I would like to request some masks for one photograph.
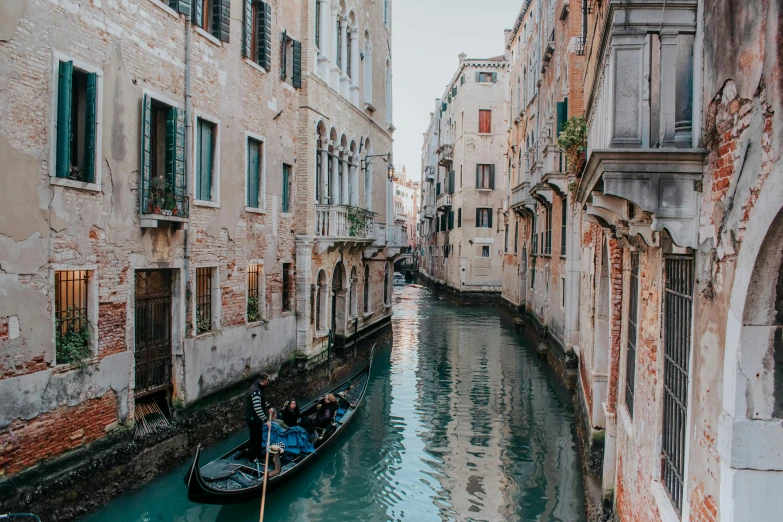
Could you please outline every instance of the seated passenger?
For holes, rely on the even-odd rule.
[[[283,422],[287,428],[293,427],[299,425],[299,420],[301,415],[296,399],[292,399],[286,402],[283,408],[281,413],[281,417]]]
[[[301,426],[308,431],[314,431],[315,428],[322,429],[328,428],[332,423],[338,408],[338,402],[336,397],[330,393],[321,399],[317,407],[319,411],[301,420]]]

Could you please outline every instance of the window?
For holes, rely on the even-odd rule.
[[[196,333],[201,334],[213,330],[213,301],[212,297],[214,268],[196,268]]]
[[[542,232],[542,239],[543,255],[551,255],[552,245],[552,205],[544,206],[545,220],[545,228]]]
[[[494,189],[495,165],[481,164],[477,165],[476,180],[476,189]]]
[[[662,454],[662,482],[677,510],[681,512],[683,500],[685,453],[687,445],[685,436],[688,399],[688,382],[692,327],[694,264],[693,257],[677,256],[665,256],[664,261],[664,278],[665,282],[663,334],[664,340],[664,380]]]
[[[263,265],[256,264],[247,266],[247,308],[246,315],[248,323],[257,322],[263,320],[263,315],[262,310],[265,306],[262,293],[263,271]]]
[[[290,210],[290,184],[291,182],[290,177],[291,166],[287,164],[283,164],[282,181],[282,190],[281,211],[284,213],[288,213]]]
[[[492,228],[492,208],[476,208],[476,228]]]
[[[363,301],[363,305],[364,313],[366,314],[370,312],[370,270],[369,265],[365,265],[364,270],[364,278]]]
[[[626,362],[625,395],[626,406],[631,419],[633,419],[634,408],[635,370],[637,335],[638,330],[637,326],[639,283],[639,252],[635,251],[631,253],[631,264],[628,321],[627,326],[628,332]]]
[[[537,223],[537,216],[533,214],[532,223],[531,245],[532,255],[535,256],[538,254],[538,246]]]
[[[271,3],[254,0],[244,0],[243,49],[243,55],[266,70],[271,71],[272,44],[271,40],[272,30],[272,16]]]
[[[488,245],[482,245],[481,248],[481,257],[490,257],[490,246]]]
[[[519,226],[519,222],[515,220],[514,241],[514,254],[518,254],[518,246]]]
[[[561,256],[566,256],[567,250],[567,197],[565,196],[561,198]]]
[[[246,195],[246,205],[247,209],[258,210],[265,208],[264,166],[264,152],[263,141],[248,137],[247,142],[247,172]]]
[[[194,5],[194,23],[213,36],[219,41],[227,43],[231,40],[229,39],[230,21],[230,0],[195,0]]]
[[[482,83],[495,83],[497,80],[497,72],[477,72],[477,82]]]
[[[461,228],[462,222],[462,210],[460,207],[457,212],[457,228]]]
[[[217,130],[216,125],[201,118],[197,118],[196,131],[196,140],[195,144],[196,152],[196,200],[208,202],[212,202],[217,201],[217,186],[220,185],[216,175],[216,166],[219,160],[216,159],[216,154]]]
[[[508,252],[509,236],[509,229],[508,224],[505,224],[505,232],[504,239],[505,237],[504,246],[504,252]]]
[[[290,263],[283,263],[282,282],[282,311],[290,311],[292,303],[292,272]]]
[[[144,94],[143,101],[141,153],[142,186],[141,209],[142,214],[163,214],[187,217],[188,209],[185,191],[185,172],[184,157],[185,141],[184,112],[172,105],[153,98],[148,94]]]
[[[565,277],[561,277],[561,306],[564,310],[565,307],[566,299],[566,288]]]
[[[54,173],[57,178],[89,183],[96,183],[96,165],[101,164],[96,158],[98,136],[97,127],[97,109],[98,73],[89,73],[74,67],[73,61],[59,61],[57,73],[56,108],[54,160],[55,168]]]
[[[315,45],[317,49],[321,49],[320,27],[321,13],[321,0],[315,0]]]
[[[390,266],[387,262],[384,269],[384,304],[388,306],[390,304],[391,286],[391,281]]]
[[[55,360],[57,364],[69,364],[76,363],[91,356],[89,324],[88,319],[88,271],[82,270],[55,272],[55,321],[56,341]]]
[[[347,62],[346,66],[347,74],[348,78],[351,79],[353,71],[352,70],[352,52],[355,52],[352,48],[352,38],[349,29],[346,41],[346,50]]]
[[[284,32],[282,36],[281,80],[285,81],[290,78],[292,87],[301,88],[301,43],[291,38]]]
[[[364,60],[364,102],[369,105],[373,105],[373,91],[372,87],[373,83],[373,77],[372,73],[373,69],[373,50],[369,32],[365,32],[365,45],[364,52],[365,56]]]
[[[337,37],[336,63],[337,67],[342,70],[342,23],[341,16],[338,14],[336,18],[336,39]]]
[[[481,109],[479,112],[479,134],[488,134],[492,132],[491,127],[491,110],[487,110]]]

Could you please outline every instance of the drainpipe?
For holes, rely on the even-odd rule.
[[[184,268],[186,284],[186,301],[189,293],[190,286],[190,253],[189,230],[191,221],[190,218],[190,202],[192,201],[191,186],[191,174],[192,164],[190,152],[191,136],[192,125],[191,124],[192,102],[191,85],[191,15],[189,11],[185,17],[185,69],[184,73],[185,87],[185,130],[186,136],[184,150],[185,148],[185,186],[189,207],[187,226],[184,232],[185,253],[184,254]],[[189,303],[186,302],[186,309]]]
[[[582,0],[582,33],[583,45],[586,45],[586,41],[588,24],[588,8],[587,4],[588,0]]]

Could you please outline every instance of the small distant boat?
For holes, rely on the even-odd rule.
[[[405,276],[399,272],[395,272],[393,276],[393,285],[396,286],[404,286],[406,283]]]
[[[248,441],[213,461],[200,468],[201,445],[199,445],[193,463],[185,477],[188,491],[188,498],[193,502],[205,504],[226,504],[243,503],[261,497],[264,473],[262,464],[260,469],[247,459]],[[318,430],[314,453],[285,454],[274,459],[280,466],[280,471],[274,468],[270,458],[270,473],[267,482],[267,489],[274,489],[290,479],[325,452],[343,432],[363,400],[368,384],[373,356],[371,352],[370,360],[364,368],[351,378],[331,391],[338,399],[338,408],[333,425],[326,430]],[[301,409],[301,416],[305,417],[316,412],[317,401],[313,401]]]

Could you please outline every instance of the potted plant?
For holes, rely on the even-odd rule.
[[[558,146],[564,153],[566,157],[570,171],[576,176],[580,176],[586,162],[587,139],[586,122],[583,117],[573,117],[566,121],[557,139]]]
[[[166,191],[165,188],[165,183],[162,177],[154,177],[150,182],[148,201],[148,211],[153,214],[160,214]]]

